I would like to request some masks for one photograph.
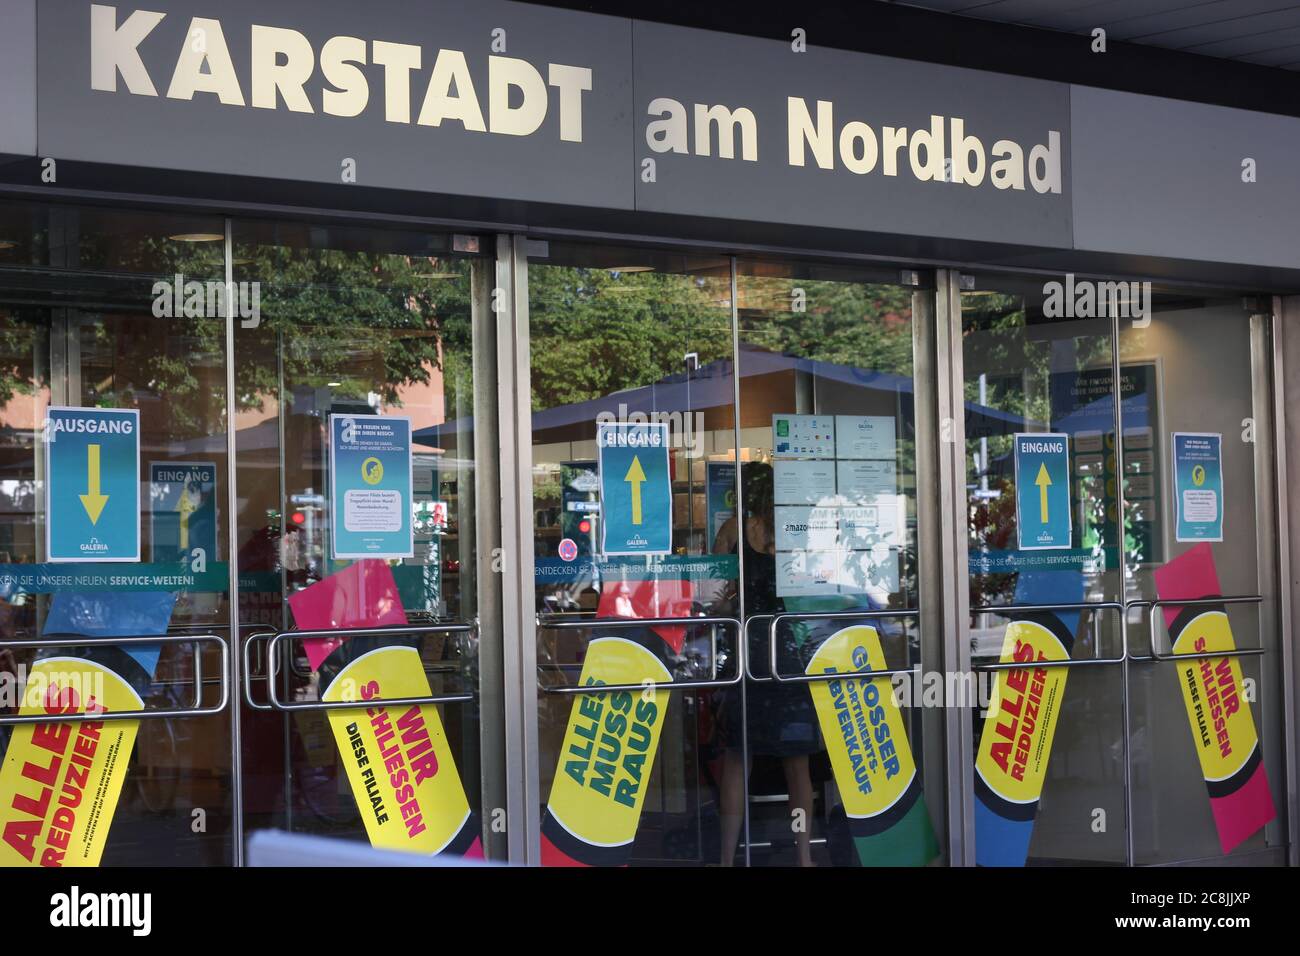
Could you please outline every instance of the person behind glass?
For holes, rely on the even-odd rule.
[[[744,816],[745,785],[755,756],[781,758],[788,791],[791,819],[812,820],[813,793],[808,756],[820,749],[816,727],[816,714],[805,684],[746,681],[748,719],[746,728],[739,689],[728,689],[721,696],[718,708],[718,733],[723,749],[721,781],[721,864],[732,866]],[[780,613],[785,607],[776,594],[773,469],[768,463],[750,462],[742,466],[744,615]],[[748,647],[751,672],[760,679],[770,673],[766,628],[753,628]],[[793,629],[786,628],[778,647],[778,667],[783,675],[803,672]],[[739,528],[734,516],[720,527],[713,546],[713,553],[735,553]],[[795,829],[798,865],[813,866],[808,825]],[[742,733],[748,731],[748,766],[742,755]]]

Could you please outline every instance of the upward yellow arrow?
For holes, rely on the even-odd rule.
[[[642,484],[646,479],[645,473],[639,461],[639,457],[634,455],[632,462],[624,479],[631,485],[632,513],[632,525],[641,525],[643,521],[642,510]]]
[[[109,496],[100,493],[100,475],[101,471],[100,456],[101,446],[97,444],[88,444],[87,449],[88,473],[88,492],[79,496],[84,508],[93,525],[97,523],[108,500]]]
[[[183,486],[178,503],[179,523],[179,546],[182,551],[188,551],[189,545],[189,519],[191,513],[196,507],[190,496],[188,489]]]
[[[1047,524],[1049,519],[1048,488],[1053,484],[1044,463],[1040,463],[1040,468],[1035,481],[1040,491],[1040,519],[1042,524]]]

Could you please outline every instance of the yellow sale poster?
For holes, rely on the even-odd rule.
[[[608,637],[591,640],[580,677],[581,686],[643,684],[642,690],[581,694],[574,699],[542,828],[542,863],[546,866],[620,866],[626,863],[637,830],[661,732],[668,694],[657,691],[656,684],[669,682],[672,676],[660,659],[642,645],[623,638]]]
[[[457,770],[436,704],[396,705],[375,704],[361,709],[332,709],[326,713],[346,770],[347,778],[372,846],[428,855],[447,852],[469,856],[482,856],[481,837]],[[379,647],[362,654],[342,668],[322,696],[328,702],[424,697],[432,694],[417,648],[398,645]]]
[[[847,672],[887,668],[877,629],[870,626],[853,626],[838,631],[819,646],[806,668],[806,674],[847,673],[844,678],[808,684],[858,855],[862,865],[924,865],[938,853],[905,723],[888,677],[857,679]]]
[[[136,737],[139,720],[103,720],[98,714],[143,709],[142,699],[122,677],[109,668],[82,658],[59,657],[43,659],[32,666],[19,714],[88,715],[86,720],[16,725],[0,771],[0,813],[3,817],[0,866],[94,867],[100,864]]]

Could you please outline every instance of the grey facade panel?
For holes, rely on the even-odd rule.
[[[36,0],[0,0],[0,53],[0,154],[31,156],[36,155],[37,139],[36,112]]]
[[[1300,176],[1296,176],[1296,157],[1300,155],[1300,119],[1084,87],[1072,87],[1075,246],[1083,250],[1289,268],[1300,268],[1300,251],[1293,234],[1293,224],[1300,216]],[[1243,182],[1243,160],[1255,160],[1256,182]]]

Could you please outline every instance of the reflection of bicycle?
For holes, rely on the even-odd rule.
[[[318,711],[301,711],[293,714],[293,723],[297,732],[293,737],[289,761],[292,770],[291,777],[292,791],[298,795],[302,806],[319,822],[334,825],[348,824],[356,821],[358,814],[350,788],[345,781],[341,781],[336,746],[326,715]]]
[[[160,814],[174,810],[182,771],[179,764],[180,751],[172,718],[140,720],[136,740],[134,765],[128,774],[125,789],[132,802],[136,802],[151,813]]]

